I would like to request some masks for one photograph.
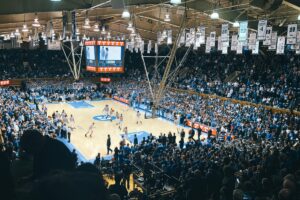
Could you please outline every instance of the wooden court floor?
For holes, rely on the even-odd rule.
[[[180,138],[176,130],[180,130],[184,127],[178,127],[173,123],[159,118],[151,119],[144,119],[144,112],[142,112],[142,124],[136,124],[137,119],[136,110],[122,103],[112,100],[104,100],[102,101],[85,101],[94,107],[76,108],[68,103],[47,104],[48,111],[48,115],[52,115],[52,112],[65,110],[69,117],[72,113],[75,119],[75,128],[72,132],[71,137],[71,142],[76,149],[88,160],[94,159],[99,151],[103,157],[107,154],[106,149],[106,143],[107,135],[110,134],[112,143],[111,148],[114,149],[117,145],[118,147],[121,140],[121,136],[123,129],[120,131],[117,125],[116,126],[117,121],[98,121],[93,119],[94,116],[100,115],[104,115],[103,110],[106,105],[123,114],[124,118],[123,127],[128,126],[128,134],[135,132],[144,131],[151,133],[155,136],[159,136],[160,133],[168,133],[169,131],[177,133],[177,143]],[[84,136],[92,122],[95,122],[95,127],[93,137],[91,138]],[[187,138],[187,133],[188,129],[185,129]]]

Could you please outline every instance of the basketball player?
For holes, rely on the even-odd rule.
[[[114,113],[114,109],[112,107],[110,110],[110,121],[112,121],[112,117]]]
[[[119,118],[119,129],[122,130],[123,117],[122,113]]]
[[[141,115],[141,114],[138,110],[137,113],[137,119],[136,124],[140,124],[138,123],[142,124]]]
[[[123,131],[126,139],[128,140],[128,128],[126,127],[124,127]]]
[[[118,111],[116,111],[116,120],[117,122],[116,124],[118,127],[119,123],[119,116],[120,118]]]
[[[108,119],[109,115],[109,106],[107,105],[106,104],[104,109],[103,110],[105,116],[106,114],[106,119]]]
[[[93,130],[95,127],[95,123],[93,122],[89,127],[89,128],[86,134],[85,135],[86,138],[89,133],[91,134],[88,136],[92,137],[93,131]]]
[[[75,129],[75,120],[72,114],[70,116],[69,122],[70,120],[70,126],[72,130]]]

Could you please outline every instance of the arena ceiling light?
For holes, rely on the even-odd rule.
[[[87,17],[84,22],[83,28],[88,29],[90,29],[91,28],[89,19]]]
[[[170,3],[173,4],[180,4],[181,2],[181,0],[171,0]]]
[[[169,13],[166,13],[164,19],[165,22],[170,22],[171,21]]]
[[[133,24],[130,20],[128,23],[128,25],[127,30],[132,31],[134,29]]]
[[[35,14],[35,18],[33,23],[32,26],[35,27],[40,27],[40,23],[39,23],[37,14]]]
[[[219,13],[218,13],[215,11],[213,11],[213,12],[210,16],[211,19],[219,19]]]
[[[130,17],[130,11],[129,13],[128,9],[125,8],[123,11],[122,16],[122,18],[127,19],[131,18]]]
[[[297,19],[300,21],[300,14],[299,14]]]
[[[100,31],[99,26],[99,24],[97,23],[95,23],[93,31],[95,32],[99,32]]]
[[[106,34],[106,31],[105,26],[102,26],[101,34],[104,34],[102,35]]]
[[[29,30],[27,26],[27,24],[23,24],[22,32],[28,32]]]
[[[108,40],[111,39],[111,33],[109,32],[107,32],[107,38]]]
[[[16,28],[15,32],[15,36],[20,36],[20,33],[18,28]]]
[[[239,27],[239,23],[240,22],[236,21],[233,23],[233,27]]]

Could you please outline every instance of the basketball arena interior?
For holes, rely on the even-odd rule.
[[[0,200],[300,200],[300,4],[299,0],[0,0]]]

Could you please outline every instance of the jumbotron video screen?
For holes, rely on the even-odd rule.
[[[100,73],[123,73],[124,71],[124,54],[125,42],[123,41],[86,41],[85,44],[86,58],[87,68],[85,68],[89,71]]]

